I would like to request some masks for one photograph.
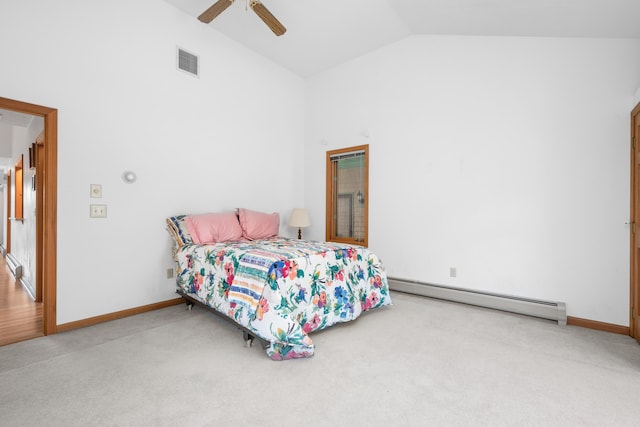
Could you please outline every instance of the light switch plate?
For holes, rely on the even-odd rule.
[[[107,216],[107,205],[103,204],[91,204],[90,207],[90,217],[93,218],[106,218]]]
[[[90,196],[93,198],[101,198],[102,196],[102,186],[99,184],[91,184],[90,187]]]

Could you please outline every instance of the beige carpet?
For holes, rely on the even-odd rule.
[[[0,426],[369,426],[640,426],[640,346],[629,337],[557,324],[553,322],[393,292],[393,306],[365,314],[354,322],[311,335],[317,349],[314,358],[281,362],[272,362],[258,345],[245,349],[240,330],[202,309],[187,310],[181,305],[74,331],[0,347]]]

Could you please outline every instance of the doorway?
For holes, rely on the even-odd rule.
[[[36,286],[41,288],[43,320],[42,325],[44,335],[55,334],[57,330],[56,311],[56,302],[57,216],[57,109],[0,97],[0,109],[4,109],[37,116],[44,117],[44,125],[43,138],[37,142],[37,148],[40,158],[37,164],[36,201]]]
[[[631,256],[630,263],[630,335],[640,343],[640,324],[639,320],[640,300],[640,205],[640,102],[633,110],[631,114],[631,163],[630,167],[631,183],[630,247],[630,252]]]

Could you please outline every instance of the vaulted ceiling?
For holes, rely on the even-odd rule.
[[[218,31],[303,77],[307,77],[411,35],[420,34],[503,36],[577,37],[610,38],[640,38],[640,0],[262,0],[263,5],[288,29],[284,35],[277,38],[248,6],[248,0],[235,0],[233,4],[208,25],[213,30]],[[164,0],[195,18],[218,0]]]
[[[190,15],[201,25],[206,25],[303,77],[307,77],[414,34],[567,37],[620,38],[640,38],[640,0],[262,0],[263,4],[288,30],[283,36],[276,37],[248,7],[248,0],[235,0],[231,6],[209,24],[200,23],[196,17],[218,0],[163,0]],[[9,125],[25,126],[30,117],[0,110],[4,117],[0,121],[0,126]]]

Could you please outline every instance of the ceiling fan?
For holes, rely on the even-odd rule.
[[[286,28],[279,22],[259,0],[250,0],[249,5],[256,14],[273,32],[276,36],[280,36],[286,32]],[[202,23],[209,23],[229,7],[235,0],[219,0],[197,17]]]

